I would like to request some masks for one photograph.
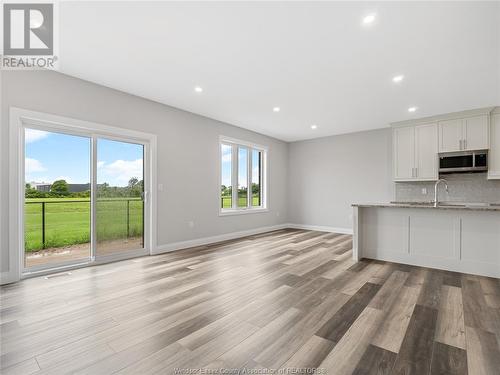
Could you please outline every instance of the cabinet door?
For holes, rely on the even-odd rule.
[[[480,150],[489,148],[488,116],[486,115],[464,119],[464,130],[465,150]]]
[[[415,131],[414,127],[402,127],[393,129],[393,153],[394,175],[394,180],[410,180],[415,178],[414,172],[415,170]]]
[[[500,179],[500,113],[492,115],[491,119],[490,138],[490,149],[488,157],[488,179]]]
[[[451,120],[443,121],[439,122],[439,152],[450,152],[461,151],[462,147],[463,133],[463,123],[462,119]]]
[[[430,124],[415,126],[415,139],[416,171],[417,180],[438,180],[438,128],[436,123],[432,123]]]

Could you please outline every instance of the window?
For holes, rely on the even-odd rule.
[[[221,137],[220,148],[220,212],[224,214],[245,213],[250,212],[261,211],[266,208],[265,191],[265,164],[267,149],[264,147],[237,140]]]

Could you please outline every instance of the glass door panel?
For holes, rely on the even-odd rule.
[[[97,184],[95,210],[96,256],[105,256],[144,248],[144,145],[132,143],[97,138],[97,163],[96,180]]]
[[[60,265],[80,263],[90,260],[91,250],[90,154],[91,150],[91,138],[29,128],[25,128],[25,155],[24,159],[25,179],[24,220],[24,268],[35,269],[52,268]]]

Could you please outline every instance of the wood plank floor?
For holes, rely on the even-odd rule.
[[[348,235],[298,230],[282,230],[177,252],[81,269],[59,277],[30,279],[1,288],[1,374],[197,374],[202,369],[301,369],[318,368],[329,374],[500,374],[500,280],[376,261],[364,260],[356,264],[352,260],[352,238]]]

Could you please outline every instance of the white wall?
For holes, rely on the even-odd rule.
[[[329,137],[306,141],[294,142],[289,145],[289,203],[288,218],[290,223],[352,230],[352,210],[350,205],[354,203],[375,201],[383,202],[392,200],[394,195],[391,170],[391,130],[387,128],[373,131],[369,131]]]
[[[172,243],[285,223],[287,219],[287,185],[288,145],[281,141],[220,122],[54,72],[46,71],[3,71],[0,76],[1,82],[1,168],[1,228],[0,237],[2,271],[7,271],[8,263],[8,158],[9,154],[8,133],[8,113],[11,106],[104,124],[153,133],[158,136],[158,183],[164,184],[164,190],[158,193],[158,246],[167,245]],[[218,210],[220,202],[217,198],[219,189],[218,172],[218,138],[223,135],[269,146],[268,167],[270,172],[269,187],[269,212],[255,214],[219,217]],[[195,222],[194,229],[187,226],[190,220]]]

